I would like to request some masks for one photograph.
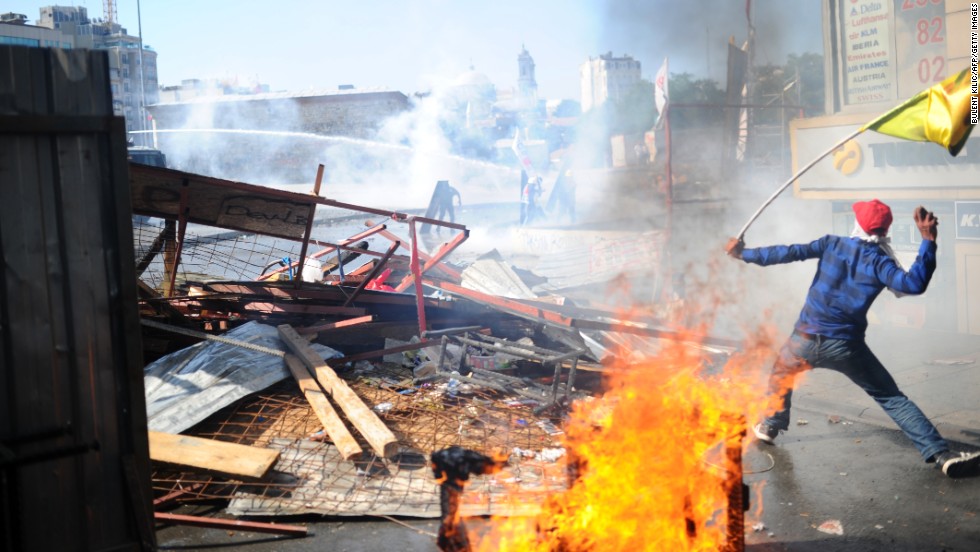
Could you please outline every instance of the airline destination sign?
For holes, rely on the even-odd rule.
[[[891,23],[891,11],[890,0],[841,0],[841,16],[843,20],[843,63],[845,90],[845,100],[847,104],[859,104],[893,100],[897,97],[896,82],[896,58],[890,31]]]
[[[949,76],[949,69],[946,65],[947,37],[945,0],[839,0],[841,24],[842,81],[844,85],[844,100],[847,105],[865,104],[891,101],[912,96]]]

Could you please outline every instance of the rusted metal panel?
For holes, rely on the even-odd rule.
[[[136,305],[136,285],[124,123],[113,117],[106,52],[0,46],[0,216],[0,253],[4,258],[0,289],[0,443],[7,450],[0,467],[0,548],[18,550],[153,549],[154,542],[139,323]],[[57,531],[51,531],[51,520],[57,520]]]
[[[132,209],[134,214],[175,220],[180,214],[181,190],[186,187],[189,193],[190,208],[187,213],[187,222],[302,241],[313,205],[321,205],[389,217],[394,220],[405,221],[409,215],[336,201],[308,194],[301,194],[147,165],[131,164],[130,169],[130,182],[132,190]],[[464,225],[415,216],[417,221],[459,230],[467,231]]]

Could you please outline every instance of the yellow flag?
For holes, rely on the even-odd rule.
[[[880,133],[912,141],[931,141],[944,147],[955,157],[965,144],[973,127],[971,123],[971,91],[969,70],[965,69],[959,73],[921,92],[904,103],[862,127],[861,131],[870,129]]]

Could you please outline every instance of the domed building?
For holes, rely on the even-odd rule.
[[[491,117],[492,107],[496,99],[496,89],[487,76],[471,67],[468,71],[462,73],[454,79],[447,93],[447,99],[453,110],[457,111],[469,121],[484,120]]]

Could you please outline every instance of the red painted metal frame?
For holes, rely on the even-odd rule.
[[[394,242],[389,248],[385,254],[375,265],[369,273],[347,299],[343,305],[343,307],[348,307],[363,290],[370,281],[374,279],[400,245],[400,242]]]
[[[424,298],[422,286],[421,271],[419,265],[419,254],[416,227],[416,218],[410,218],[408,222],[411,242],[411,253],[410,268],[415,286],[416,304],[419,327],[419,335],[422,336],[427,329],[426,317],[424,307]]]
[[[468,238],[468,232],[463,232],[458,234],[451,240],[443,244],[435,254],[429,257],[425,264],[421,269],[421,274],[425,273],[447,256]],[[407,275],[399,285],[394,288],[398,292],[402,292],[409,287],[413,283],[413,279]],[[418,285],[418,278],[414,278],[414,283]],[[413,245],[415,240],[413,235]]]
[[[461,281],[462,277],[461,272],[451,267],[444,264],[439,264],[435,267],[457,281]],[[393,242],[401,240],[398,236],[386,230],[379,233],[379,234]],[[419,251],[420,258],[426,262],[432,257],[424,252]],[[411,252],[410,246],[402,241],[402,247]],[[468,229],[465,234],[468,238]]]
[[[386,224],[380,224],[372,227],[365,231],[348,238],[337,244],[319,241],[312,242],[326,247],[325,248],[312,254],[310,258],[318,258],[340,249],[355,251],[364,254],[379,256],[382,254],[356,248],[346,247],[348,245],[375,234],[385,231]],[[294,266],[299,266],[296,262],[287,267],[281,267],[260,276],[256,278],[256,281],[261,281],[268,280]]]

